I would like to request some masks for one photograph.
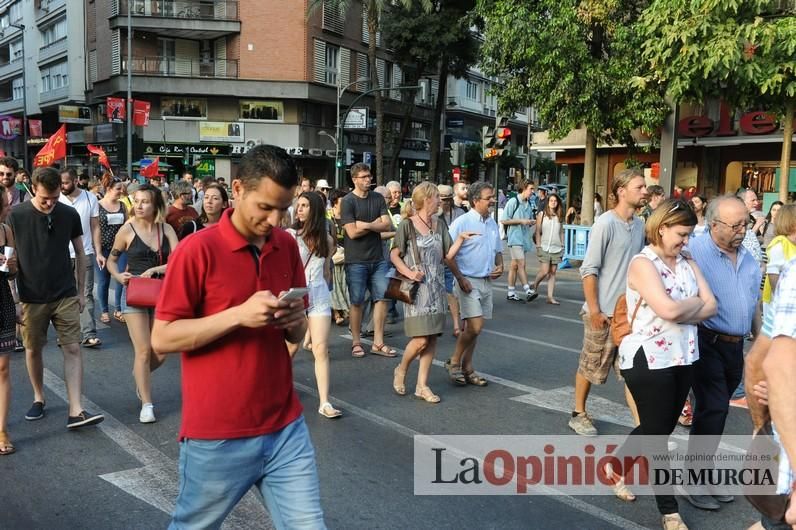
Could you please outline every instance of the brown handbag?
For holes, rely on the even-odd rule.
[[[132,307],[155,308],[163,284],[163,280],[159,278],[151,278],[133,277],[128,280],[126,296],[126,304]],[[161,237],[160,224],[157,228],[158,234],[158,266],[162,265]]]
[[[772,427],[770,421],[766,421],[754,436],[747,452],[747,457],[744,461],[744,469],[754,469],[759,466],[763,455],[768,457],[768,462],[776,462],[781,448],[774,440]],[[749,503],[761,513],[773,521],[783,522],[789,502],[789,495],[776,493],[776,486],[772,485],[768,494],[755,493],[755,494],[746,493],[745,496]],[[754,489],[759,490],[760,485]]]
[[[391,299],[403,302],[410,305],[414,304],[419,287],[419,283],[404,276],[396,270],[394,276],[389,279],[388,286],[384,294],[385,298]],[[416,233],[413,222],[408,218],[410,230],[410,237],[409,245],[413,254],[415,264],[414,270],[420,265],[419,253],[416,244]]]
[[[622,339],[632,332],[632,325],[643,300],[640,297],[629,322],[627,317],[628,313],[627,303],[625,294],[621,294],[617,300],[614,310],[613,316],[610,325],[610,330],[613,342],[618,347],[621,343]]]

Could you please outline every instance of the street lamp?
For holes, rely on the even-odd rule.
[[[348,88],[356,84],[370,81],[370,78],[364,77],[360,78],[355,81],[350,83],[344,87],[341,87],[340,82],[341,76],[338,75],[337,93],[336,102],[336,124],[334,141],[336,149],[335,150],[335,186],[339,189],[342,185],[341,171],[342,165],[340,147],[340,139],[342,135],[342,128],[340,106],[340,101],[342,96]],[[320,131],[324,133],[326,131]]]
[[[325,136],[329,138],[335,145],[336,149],[337,147],[337,138],[333,135],[326,131],[322,130],[317,133],[320,136]]]
[[[23,162],[26,170],[30,171],[28,160],[28,151],[27,104],[27,89],[26,76],[25,53],[25,48],[24,35],[25,25],[11,23],[7,26],[20,30],[21,37],[22,65],[23,102],[22,124],[23,134]]]

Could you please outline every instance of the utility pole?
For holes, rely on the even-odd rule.
[[[9,26],[20,30],[21,38],[22,64],[22,79],[23,87],[22,91],[23,99],[22,125],[23,135],[23,160],[24,168],[28,171],[32,171],[29,165],[28,146],[28,130],[27,107],[27,92],[26,69],[25,44],[25,36],[24,32],[25,28],[25,24],[15,24],[11,23]]]
[[[132,117],[133,113],[132,94],[132,33],[131,10],[132,0],[127,0],[127,125],[126,129],[127,133],[126,137],[127,145],[127,170],[128,178],[132,178]],[[165,133],[165,120],[164,122],[164,135]]]

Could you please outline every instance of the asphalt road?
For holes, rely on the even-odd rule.
[[[318,415],[311,353],[300,351],[295,361],[295,380],[317,453],[323,507],[328,527],[337,529],[420,528],[660,528],[653,497],[640,497],[635,503],[623,503],[611,496],[418,496],[413,491],[413,436],[417,434],[548,435],[572,434],[567,425],[582,334],[578,311],[583,299],[577,274],[572,271],[561,273],[557,293],[562,306],[545,305],[543,296],[528,305],[505,301],[505,278],[496,289],[495,318],[487,324],[476,351],[476,367],[490,378],[489,387],[452,387],[440,362],[433,366],[429,385],[443,400],[438,406],[393,394],[391,386],[395,360],[369,355],[362,359],[351,358],[346,328],[333,326],[331,342],[332,370],[332,401],[345,411],[342,419],[331,421]],[[125,327],[116,322],[98,332],[105,343],[100,350],[84,350],[86,409],[104,411],[108,418],[101,426],[67,433],[61,354],[52,339],[45,353],[48,415],[41,421],[27,422],[22,418],[33,399],[22,354],[13,357],[11,367],[13,386],[9,430],[19,452],[0,459],[0,528],[166,528],[177,489],[178,428],[180,419],[180,357],[174,356],[152,377],[158,423],[147,425],[138,424],[138,405],[133,386],[131,349]],[[612,376],[607,385],[593,388],[590,406],[601,434],[626,434],[630,429],[622,388]],[[682,515],[691,528],[744,529],[756,521],[755,511],[740,497],[714,514],[694,509],[684,500],[679,501]],[[228,519],[227,528],[268,528],[270,519],[253,496]],[[726,432],[745,435],[752,427],[745,410],[731,409]],[[406,343],[401,323],[389,327],[388,344],[401,349]],[[437,360],[444,361],[451,353],[455,341],[449,331],[440,339]],[[414,390],[416,364],[406,380],[409,394]]]

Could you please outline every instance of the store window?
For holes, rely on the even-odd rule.
[[[246,120],[279,121],[283,121],[284,115],[283,103],[280,101],[240,101],[240,118]]]
[[[194,118],[207,118],[207,100],[202,98],[161,98],[161,115],[165,117]]]

